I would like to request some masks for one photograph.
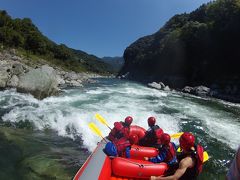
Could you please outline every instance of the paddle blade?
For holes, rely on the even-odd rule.
[[[203,157],[203,162],[206,162],[209,158],[209,156],[207,152],[205,151],[204,150]]]
[[[100,122],[105,125],[109,126],[107,122],[101,115],[97,113],[96,115],[95,113],[95,118]]]
[[[94,133],[103,138],[102,133],[97,126],[93,123],[89,123],[88,125],[89,127]]]
[[[181,148],[179,147],[177,150],[177,152],[182,152]]]
[[[170,135],[171,138],[180,138],[180,137],[183,133],[184,132],[180,132],[175,134]]]

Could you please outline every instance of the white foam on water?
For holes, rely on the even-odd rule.
[[[206,126],[210,135],[234,147],[236,146],[238,134],[234,133],[239,130],[239,123],[234,123],[234,120],[230,118],[226,115],[222,118],[222,114],[218,115],[218,113],[225,113],[223,112],[214,112],[206,107],[201,106],[189,100],[185,100],[179,95],[174,94],[171,99],[171,92],[165,92],[154,89],[148,88],[142,85],[123,81],[122,83],[111,85],[111,84],[102,86],[77,89],[70,89],[64,90],[64,93],[56,97],[50,97],[40,101],[34,98],[30,95],[20,94],[13,90],[0,91],[0,102],[1,108],[10,109],[1,117],[5,121],[17,122],[27,120],[33,123],[37,129],[42,130],[46,128],[50,128],[54,130],[61,136],[65,136],[73,138],[77,135],[82,137],[84,145],[91,151],[95,148],[96,144],[102,139],[94,134],[88,127],[89,122],[94,122],[102,132],[104,136],[108,135],[109,129],[94,118],[94,114],[98,113],[104,117],[109,123],[112,128],[114,121],[123,121],[125,117],[131,115],[134,119],[133,123],[148,129],[147,120],[148,116],[153,116],[157,118],[157,122],[164,131],[171,134],[179,132],[180,128],[179,123],[182,117],[194,116],[202,120]],[[165,106],[174,109],[178,109],[180,113],[170,114],[166,114],[160,111]],[[224,137],[220,134],[224,131],[228,131]],[[229,127],[229,124],[232,120],[233,122]]]
[[[229,112],[213,108],[199,104],[189,100],[185,100],[183,99],[182,101],[178,101],[177,103],[178,105],[175,104],[175,108],[179,109],[184,118],[196,118],[200,120],[202,124],[201,126],[195,126],[194,128],[203,130],[204,131],[209,135],[214,138],[226,144],[233,149],[236,149],[239,145],[240,133],[239,135],[240,124],[240,120],[238,116],[238,118]],[[169,104],[169,106],[172,106],[173,104]],[[233,106],[236,107],[236,105]],[[180,122],[183,123],[185,122]]]

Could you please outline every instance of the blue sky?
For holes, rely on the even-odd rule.
[[[198,7],[202,4],[211,1],[209,0],[0,0],[0,9],[5,10],[14,18],[21,18],[26,17],[31,18],[33,22],[43,34],[58,44],[63,43],[72,48],[79,49],[91,54],[97,55],[98,57],[107,56],[122,56],[124,49],[140,37],[151,34],[159,30],[169,18],[176,14],[187,12],[190,12]]]

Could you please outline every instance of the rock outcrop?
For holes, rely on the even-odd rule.
[[[83,83],[89,83],[96,82],[90,78],[100,77],[99,75],[95,74],[84,73],[68,72],[61,69],[57,67],[52,67],[46,64],[33,63],[31,60],[25,59],[23,57],[19,57],[16,53],[16,50],[12,49],[11,50],[7,50],[0,52],[0,89],[11,88],[16,88],[18,92],[26,93],[30,93],[35,97],[39,99],[43,99],[44,98],[52,95],[56,95],[61,87],[72,86],[83,86]]]
[[[37,69],[33,69],[21,76],[20,75],[19,82],[17,87],[17,91],[20,92],[27,93],[31,93],[35,97],[39,99],[42,99],[52,95],[55,95],[58,91],[58,83],[55,71],[53,68],[46,65],[43,66]]]
[[[198,96],[205,97],[210,96],[210,88],[203,86],[199,86],[193,87],[187,86],[183,88],[182,91],[182,92],[192,94]]]
[[[152,83],[148,83],[148,86],[152,88],[160,90],[169,91],[172,89],[168,88],[170,87],[163,84],[165,83],[159,82],[160,83],[153,82]]]

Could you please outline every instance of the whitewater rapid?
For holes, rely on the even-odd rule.
[[[240,106],[236,104],[232,104],[220,101],[215,101],[197,98],[195,97],[182,95],[178,93],[161,91],[149,88],[143,85],[131,82],[112,79],[114,80],[101,80],[96,84],[90,84],[83,88],[78,88],[64,89],[60,95],[55,97],[50,97],[43,100],[38,100],[30,95],[17,93],[14,89],[2,91],[0,91],[0,101],[1,109],[0,113],[2,121],[18,122],[27,120],[33,124],[35,128],[40,130],[49,129],[53,129],[61,136],[66,136],[74,139],[77,135],[82,137],[84,146],[92,151],[100,140],[88,127],[88,123],[93,122],[98,126],[105,136],[109,134],[109,129],[97,121],[93,116],[97,113],[103,116],[109,123],[111,127],[115,121],[122,121],[127,116],[131,115],[134,119],[133,123],[141,126],[147,129],[147,117],[152,116],[157,117],[157,122],[164,131],[170,134],[188,130],[197,134],[201,141],[208,139],[211,141],[217,141],[227,145],[232,149],[236,149],[239,144],[240,136],[238,132],[240,128],[240,117],[239,119]]]

